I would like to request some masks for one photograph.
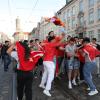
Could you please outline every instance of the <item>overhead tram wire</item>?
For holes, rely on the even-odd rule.
[[[11,9],[10,0],[8,0],[8,9],[11,22],[12,24],[12,13]]]
[[[29,16],[28,19],[31,17],[34,10],[37,5],[39,0],[35,0],[37,1],[35,3]]]
[[[8,8],[10,16],[11,16],[11,11],[10,0],[8,0]]]

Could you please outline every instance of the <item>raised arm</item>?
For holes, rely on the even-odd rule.
[[[12,51],[15,47],[15,46],[14,44],[10,46],[7,51],[7,52],[10,56]]]

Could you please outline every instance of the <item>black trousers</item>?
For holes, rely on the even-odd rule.
[[[80,69],[79,67],[80,75],[80,80],[84,80],[83,69],[84,63],[82,62],[80,62]]]
[[[33,72],[29,71],[25,72],[27,71],[19,71],[18,69],[17,74],[17,92],[18,100],[22,100],[23,98],[24,93],[25,93],[25,97],[26,99],[24,100],[32,100],[32,88],[33,76]]]

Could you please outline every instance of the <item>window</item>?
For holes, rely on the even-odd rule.
[[[98,8],[98,19],[100,22],[100,8]]]
[[[71,26],[71,21],[72,20],[68,19],[68,30],[70,30]]]
[[[75,19],[72,19],[72,28],[75,28],[76,24],[76,23]]]
[[[62,15],[62,20],[64,23],[66,19],[65,16],[65,11]]]
[[[65,13],[64,17],[67,21],[67,11],[65,11]]]
[[[75,15],[75,10],[76,10],[74,5],[72,8],[72,15]]]
[[[79,3],[79,11],[81,12],[82,10],[82,13],[84,8],[83,5],[83,0],[81,0]]]
[[[68,10],[67,13],[67,17],[71,17],[71,10]]]
[[[80,23],[81,24],[79,25],[84,26],[84,17],[80,17],[80,21],[79,19]]]
[[[89,0],[89,7],[95,6],[94,5],[94,0]]]
[[[94,14],[93,10],[89,12],[89,24],[95,23],[94,22]]]

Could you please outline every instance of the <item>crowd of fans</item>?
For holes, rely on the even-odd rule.
[[[4,69],[5,73],[9,69],[8,67],[11,62],[11,55],[16,61],[17,83],[17,90],[18,100],[22,100],[24,92],[25,92],[26,100],[32,100],[32,88],[33,72],[34,70],[34,75],[36,75],[36,69],[37,69],[39,65],[43,65],[43,70],[42,70],[40,75],[42,76],[41,82],[39,86],[40,87],[44,89],[43,93],[47,95],[47,96],[51,96],[50,89],[51,91],[52,82],[54,79],[54,77],[61,77],[59,76],[63,73],[67,73],[68,81],[68,87],[69,89],[73,89],[73,85],[77,85],[78,83],[76,82],[85,82],[89,88],[86,89],[91,91],[87,94],[90,95],[94,95],[98,93],[98,91],[95,86],[92,79],[92,75],[93,69],[94,71],[97,66],[97,74],[99,74],[100,64],[99,66],[100,56],[100,45],[97,43],[96,38],[92,38],[92,40],[89,39],[91,38],[86,37],[82,38],[76,37],[67,36],[67,38],[66,39],[65,33],[60,34],[62,35],[56,36],[53,31],[49,31],[48,35],[45,40],[41,41],[38,40],[40,39],[29,40],[31,41],[25,40],[15,42],[17,43],[11,44],[8,40],[7,42],[6,40],[4,45],[0,45],[0,51],[1,55],[0,56],[4,62]]]

